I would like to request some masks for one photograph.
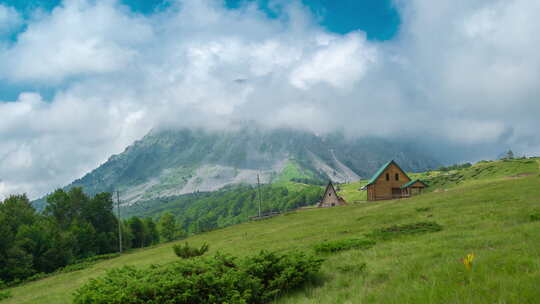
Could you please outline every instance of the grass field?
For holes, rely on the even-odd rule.
[[[519,159],[511,160],[485,161],[477,163],[470,167],[465,169],[446,171],[431,171],[420,173],[413,173],[409,174],[412,179],[418,178],[428,183],[430,187],[426,191],[436,191],[451,188],[466,183],[470,185],[472,183],[481,183],[486,180],[492,180],[498,178],[512,178],[524,176],[529,174],[533,174],[538,171],[538,163],[540,159]]]
[[[277,299],[276,303],[514,303],[540,303],[540,289],[536,287],[540,281],[540,221],[534,221],[531,215],[540,213],[540,160],[534,160],[531,166],[510,172],[510,178],[497,173],[480,179],[471,178],[450,187],[447,191],[433,192],[409,199],[368,203],[362,202],[340,207],[299,211],[261,221],[241,224],[191,237],[187,241],[196,246],[208,241],[212,253],[218,251],[239,255],[248,255],[263,249],[282,251],[298,249],[314,253],[313,247],[320,242],[363,237],[375,229],[420,222],[436,222],[442,226],[442,231],[422,234],[408,235],[386,240],[378,240],[372,248],[364,250],[354,249],[327,256],[320,277],[308,286]],[[126,254],[117,258],[101,262],[87,269],[55,276],[10,289],[13,297],[0,303],[70,303],[73,291],[90,278],[97,276],[114,267],[125,265],[147,266],[176,260],[171,243]],[[359,188],[361,183],[342,185],[341,195],[351,197],[351,202],[362,198],[353,190]],[[471,252],[475,254],[472,270],[468,272],[460,260]],[[529,174],[516,177],[523,172]]]
[[[361,181],[344,184],[339,185],[339,189],[338,194],[345,199],[348,203],[355,203],[362,202],[366,201],[367,197],[367,191],[359,191],[360,188],[367,184],[367,180],[363,180]]]

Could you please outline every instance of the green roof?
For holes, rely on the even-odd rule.
[[[390,164],[394,162],[393,159],[382,166],[373,176],[369,181],[367,185],[365,186],[368,186],[374,183],[379,177],[386,169]]]
[[[417,180],[413,180],[407,183],[400,187],[402,189],[406,188],[412,185],[417,182],[419,182],[423,184],[427,187],[427,185],[419,179],[415,179]]]

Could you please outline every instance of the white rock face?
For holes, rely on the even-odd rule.
[[[170,183],[165,185],[159,181],[168,180],[173,170],[164,170],[160,177],[151,179],[150,181],[122,190],[121,199],[124,205],[130,205],[140,200],[146,200],[158,198],[193,193],[199,191],[203,192],[210,191],[215,191],[229,185],[242,184],[253,185],[257,184],[257,173],[262,184],[270,183],[273,177],[280,174],[288,160],[284,159],[275,163],[271,168],[258,170],[250,169],[240,169],[228,166],[216,165],[204,165],[195,170],[194,174],[188,179],[180,179],[177,184]]]
[[[338,183],[342,183],[356,181],[360,180],[360,177],[349,168],[338,160],[334,156],[334,160],[333,164],[328,164],[322,160],[314,154],[310,152],[310,157],[313,163],[315,168],[329,177],[332,182]]]
[[[229,166],[217,165],[204,165],[194,170],[190,177],[177,178],[177,183],[168,183],[163,181],[171,180],[175,170],[171,169],[163,171],[159,177],[154,178],[147,182],[124,189],[121,193],[121,200],[126,205],[131,205],[138,201],[193,193],[198,191],[202,192],[215,191],[229,185],[235,185],[242,184],[253,185],[257,184],[257,174],[259,174],[261,184],[271,183],[273,178],[282,173],[289,159],[283,159],[275,163],[271,168],[258,170],[252,169],[240,169]],[[329,165],[314,154],[310,152],[310,156],[313,166],[319,171],[329,176],[332,182],[342,183],[360,180],[360,177],[351,169],[341,162],[333,155],[333,162]]]

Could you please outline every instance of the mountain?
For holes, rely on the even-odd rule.
[[[313,133],[285,128],[269,130],[258,127],[244,125],[236,130],[222,131],[209,131],[198,129],[189,129],[152,131],[117,155],[113,155],[103,164],[80,179],[74,181],[68,187],[82,186],[87,193],[94,194],[98,192],[119,190],[123,203],[130,204],[139,201],[198,192],[217,190],[231,184],[256,184],[259,173],[261,183],[271,183],[288,180],[317,181],[331,180],[335,182],[355,181],[364,178],[368,178],[382,164],[390,159],[395,159],[406,171],[421,171],[437,167],[441,164],[432,157],[423,153],[421,148],[413,144],[368,137],[353,139],[346,138],[341,131],[322,136]]]

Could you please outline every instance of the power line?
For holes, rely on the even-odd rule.
[[[262,198],[260,186],[260,183],[259,174],[257,174],[257,181],[259,196],[259,206],[258,215],[260,219],[261,216],[261,212]]]
[[[122,237],[121,226],[120,207],[119,191],[116,191],[117,197],[117,206],[118,222],[118,226],[119,244],[119,252],[122,253]]]

